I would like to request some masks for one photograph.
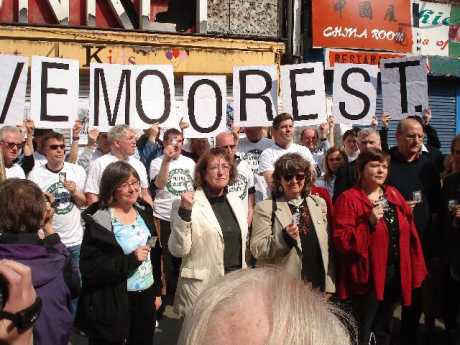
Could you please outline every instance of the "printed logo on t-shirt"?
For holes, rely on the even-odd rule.
[[[263,151],[258,149],[254,149],[242,154],[242,160],[243,160],[249,165],[253,172],[253,173],[257,173],[257,172],[259,165],[259,159],[262,152]]]
[[[166,190],[175,196],[179,196],[185,192],[193,190],[193,180],[189,170],[180,168],[176,168],[178,169],[173,169],[169,172],[168,181],[166,185]]]
[[[65,215],[71,212],[74,206],[71,196],[70,192],[65,188],[61,182],[57,182],[48,187],[47,192],[52,194],[55,200],[55,204],[54,211],[57,215]]]
[[[248,189],[248,182],[247,178],[243,175],[239,173],[238,173],[236,177],[234,182],[230,185],[228,187],[228,192],[230,192],[237,193],[240,199],[243,200],[246,198]]]

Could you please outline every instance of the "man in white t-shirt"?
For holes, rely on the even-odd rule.
[[[43,151],[47,160],[47,163],[35,166],[33,170],[29,173],[28,179],[34,182],[45,192],[52,194],[54,198],[53,208],[54,206],[53,227],[60,237],[62,242],[70,252],[72,264],[75,272],[79,274],[79,265],[80,247],[83,236],[83,229],[81,221],[81,213],[79,207],[86,207],[86,198],[83,192],[86,176],[84,169],[76,164],[65,162],[65,144],[63,134],[52,132],[43,137],[42,142]]]
[[[182,155],[183,136],[181,132],[175,128],[171,128],[164,133],[163,146],[164,144],[163,155],[152,160],[150,164],[150,175],[152,189],[154,194],[153,215],[159,220],[160,230],[160,237],[163,250],[163,260],[166,283],[166,297],[164,301],[165,304],[172,304],[177,284],[181,263],[181,259],[172,256],[168,248],[168,242],[171,231],[170,219],[173,200],[180,199],[182,193],[193,190],[195,162],[191,159]]]
[[[23,146],[23,137],[20,131],[17,127],[9,126],[5,126],[0,129],[0,147],[3,157],[5,168],[6,174],[6,178],[16,178],[25,179],[25,174],[23,169],[19,164],[15,163],[18,157]]]
[[[294,132],[293,119],[291,115],[287,113],[281,113],[273,119],[272,130],[272,135],[274,143],[271,147],[263,151],[260,157],[259,164],[259,173],[262,174],[265,179],[270,190],[271,190],[272,178],[275,162],[283,155],[287,153],[297,153],[310,162],[314,168],[315,162],[309,149],[303,146],[293,143]]]
[[[264,127],[248,127],[244,129],[246,137],[239,140],[237,152],[237,155],[250,166],[254,175],[255,197],[255,201],[256,203],[268,197],[266,181],[258,172],[260,155],[266,149],[273,145],[273,140],[264,137]]]
[[[255,201],[254,197],[255,193],[254,180],[254,175],[251,168],[244,160],[240,160],[236,155],[236,144],[234,135],[229,132],[224,132],[216,136],[216,147],[226,150],[229,156],[234,160],[234,164],[236,164],[237,170],[237,174],[233,183],[228,186],[228,192],[237,194],[244,203],[246,207],[249,226],[252,222],[252,219]]]
[[[123,160],[129,163],[137,172],[140,178],[141,186],[141,195],[144,200],[152,205],[152,200],[148,188],[149,186],[146,169],[142,162],[134,157],[136,149],[136,132],[127,125],[119,125],[112,128],[108,133],[108,139],[110,143],[110,152],[98,158],[91,163],[89,168],[88,175],[84,191],[86,194],[88,205],[98,201],[99,186],[102,175],[105,169],[110,163]]]

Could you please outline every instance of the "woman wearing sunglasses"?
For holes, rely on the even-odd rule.
[[[369,149],[360,155],[356,162],[358,184],[341,194],[334,205],[334,214],[335,218],[333,236],[338,255],[337,290],[338,297],[342,299],[351,299],[353,310],[358,322],[359,345],[365,345],[376,342],[376,344],[391,344],[391,324],[395,307],[401,302],[406,306],[411,304],[412,290],[421,286],[426,274],[423,252],[413,218],[411,209],[397,189],[384,184],[388,174],[389,155],[377,149]]]
[[[271,264],[283,266],[289,273],[310,283],[312,287],[327,293],[335,293],[335,266],[332,251],[331,240],[327,216],[327,207],[325,201],[318,196],[310,194],[311,182],[311,165],[298,154],[293,153],[282,155],[275,164],[275,169],[273,175],[273,188],[272,197],[257,204],[255,210],[250,244],[251,252],[257,260],[257,266]]]

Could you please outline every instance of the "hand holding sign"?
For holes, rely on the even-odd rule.
[[[425,126],[429,125],[430,122],[432,117],[432,113],[431,108],[426,108],[428,109],[424,109],[423,114],[423,118],[422,116],[423,121],[423,125]]]
[[[382,125],[383,128],[388,129],[391,118],[390,114],[386,112],[384,112],[381,117]]]

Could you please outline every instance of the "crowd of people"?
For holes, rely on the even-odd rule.
[[[50,129],[35,129],[31,119],[18,126],[0,127],[0,145],[6,178],[0,185],[0,273],[4,278],[4,286],[15,292],[19,283],[33,286],[14,303],[14,293],[4,295],[4,309],[0,313],[0,339],[13,344],[26,344],[32,337],[35,345],[67,345],[73,327],[86,334],[90,345],[153,344],[154,328],[168,304],[183,321],[179,344],[353,344],[392,344],[394,311],[401,304],[400,344],[415,345],[420,337],[419,321],[424,312],[426,329],[433,330],[435,317],[444,317],[449,344],[456,343],[456,322],[460,304],[460,255],[456,247],[460,240],[460,135],[453,139],[450,156],[443,157],[435,129],[430,125],[431,111],[426,109],[422,117],[411,116],[398,122],[395,147],[388,147],[389,114],[382,114],[380,129],[376,119],[370,128],[351,128],[336,141],[334,118],[318,126],[303,128],[296,143],[293,116],[284,112],[275,117],[271,127],[233,128],[216,136],[212,146],[207,138],[184,140],[185,121],[163,133],[158,123],[140,133],[126,125],[113,126],[107,134],[90,128],[86,145],[79,145],[81,125],[78,121],[72,129],[72,145],[66,144],[64,136]],[[435,287],[443,283],[445,310],[440,316],[434,309]]]

